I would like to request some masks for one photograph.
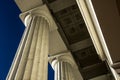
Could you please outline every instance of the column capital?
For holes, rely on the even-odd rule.
[[[39,16],[45,18],[45,21],[46,19],[49,24],[49,31],[52,31],[57,29],[57,26],[48,8],[46,4],[42,5],[33,9],[27,11],[20,14],[20,18],[25,25],[26,23],[24,22],[29,21],[29,18],[27,17],[29,14],[29,17],[35,16]],[[27,27],[26,24],[25,26]]]
[[[80,73],[75,61],[74,60],[70,51],[66,51],[59,53],[55,55],[49,56],[49,59],[48,59],[51,65],[55,72],[55,80],[69,80],[67,79],[72,80],[83,80],[82,75],[81,77],[81,73]]]
[[[63,61],[61,62],[65,62],[69,63],[72,67],[77,68],[78,68],[75,61],[74,60],[70,51],[64,51],[62,52],[54,55],[50,55],[49,57],[49,61],[51,64],[54,70],[54,67],[57,63]]]

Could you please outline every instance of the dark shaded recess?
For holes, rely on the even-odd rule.
[[[102,62],[97,54],[96,50],[95,50],[94,46],[92,46],[87,48],[74,52],[73,53],[73,54],[75,58],[75,59],[79,59],[77,61],[79,65],[80,63],[80,67],[83,68],[89,66],[93,64],[96,64]]]
[[[86,80],[96,77],[102,75],[107,74],[109,72],[107,67],[106,66],[105,62],[100,62],[102,63],[98,63],[87,67],[82,69],[81,71],[82,75],[84,78]]]
[[[120,16],[120,0],[116,0],[117,8],[118,8],[119,14]]]
[[[51,3],[57,0],[46,0],[49,2],[47,3]]]
[[[96,50],[95,50],[94,46],[93,46],[86,48],[75,52],[74,51],[72,55],[73,55],[76,62],[79,67],[79,69],[84,79],[87,80],[101,75],[106,74],[108,73],[108,69],[105,62],[101,61],[98,55],[97,54]]]

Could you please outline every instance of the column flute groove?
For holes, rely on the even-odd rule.
[[[41,27],[41,25],[37,25],[39,26],[38,33],[37,43],[35,51],[34,55],[35,54],[34,56],[33,63],[32,71],[31,76],[31,78],[29,79],[33,80],[37,80],[37,76],[38,68],[38,62],[41,48],[41,42],[42,44],[41,40],[42,41],[43,27]],[[41,24],[42,22],[41,17],[39,23]]]
[[[60,62],[58,62],[58,75],[56,76],[58,76],[57,80],[61,80],[61,76],[60,75],[61,71],[60,66]]]
[[[42,54],[40,56],[38,66],[39,64],[38,75],[38,79],[37,80],[43,79],[41,80],[47,80],[47,76],[46,78],[47,74],[48,70],[47,72],[48,68],[48,56],[49,50],[48,52],[49,44],[49,29],[48,28],[49,26],[46,20],[42,23],[45,25],[41,26],[44,28],[43,33],[42,40],[42,44],[40,45],[42,45],[40,54]],[[41,74],[41,72],[44,72],[42,75]],[[40,74],[41,76],[40,78]]]
[[[47,21],[45,21],[44,26],[45,26],[45,31],[44,31],[44,35],[43,36],[44,38],[43,39],[44,42],[43,42],[43,46],[42,46],[43,47],[42,49],[41,52],[43,55],[44,56],[44,59],[43,58],[44,66],[43,66],[43,69],[42,69],[44,73],[43,73],[43,77],[42,80],[47,80],[47,73],[48,73],[48,53],[49,53],[49,26]],[[40,72],[38,74],[40,74],[41,73],[40,67],[39,67],[39,70],[38,71]],[[42,65],[42,64],[41,65]],[[40,66],[40,65],[39,65]],[[39,76],[39,75],[38,76]],[[39,80],[39,79],[38,80]]]
[[[31,24],[30,29],[28,33],[28,37],[26,41],[25,46],[23,50],[22,56],[20,62],[17,72],[15,78],[15,80],[22,80],[23,75],[25,68],[28,54],[30,46],[29,48],[30,44],[31,46],[31,41],[34,29],[34,26],[32,25],[36,25],[34,23],[36,22],[34,22],[36,18],[34,17],[33,16],[33,20]]]
[[[24,80],[30,80],[31,72],[33,64],[33,60],[36,46],[37,42],[38,34],[39,26],[36,26],[33,34],[33,38],[31,44],[29,54],[28,56],[26,65],[24,74],[23,79]],[[36,25],[38,23],[37,21]],[[39,21],[39,18],[38,19]]]
[[[38,57],[39,57],[37,64],[38,64],[38,70],[36,80],[40,79],[38,78],[42,79],[43,73],[41,75],[41,72],[44,72],[42,71],[44,66],[43,60],[44,58],[44,55],[41,54],[43,53],[42,49],[44,45],[43,46],[44,42],[43,44],[44,40],[43,42],[44,38],[45,35],[44,34],[45,28],[43,18],[41,22],[41,27],[43,27],[43,30],[41,43],[40,53]],[[39,74],[39,66],[41,69],[41,71]]]
[[[47,60],[48,54],[48,48],[49,44],[48,46],[49,41],[48,43],[49,39],[49,36],[48,38],[49,31],[48,26],[49,28],[47,21],[42,17],[40,17],[40,21],[39,19],[40,25],[38,25],[39,27],[38,37],[35,51],[35,56],[34,57],[32,70],[31,77],[30,79],[33,80],[47,80],[47,76],[46,78],[47,74],[47,71],[48,59]]]
[[[17,72],[18,67],[22,56],[22,54],[26,41],[30,28],[30,26],[31,24],[28,24],[28,27],[25,29],[22,37],[18,48],[15,56],[14,61],[13,59],[14,65],[12,62],[12,65],[10,69],[9,73],[7,77],[7,80],[14,80],[15,76]],[[31,23],[32,19],[33,21],[33,16],[31,19],[30,17],[30,21],[27,22]]]

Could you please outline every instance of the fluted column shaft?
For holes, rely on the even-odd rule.
[[[47,72],[48,66],[48,56],[49,40],[49,25],[46,19],[42,17],[38,16],[30,16],[32,17],[31,21],[27,20],[30,21],[26,24],[30,24],[26,26],[30,29],[27,29],[27,35],[25,40],[24,45],[20,45],[24,48],[22,49],[17,54],[21,53],[21,57],[18,57],[20,58],[15,61],[18,61],[19,59],[19,63],[15,65],[18,66],[15,71],[12,77],[8,77],[8,80],[47,80],[47,74],[48,70]]]
[[[76,80],[74,78],[73,69],[71,65],[72,64],[70,64],[67,62],[62,61],[58,61],[53,67],[53,68],[55,72],[55,74],[54,79],[57,80]]]

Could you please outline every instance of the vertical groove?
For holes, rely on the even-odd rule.
[[[40,67],[39,67],[39,70],[38,70],[39,72],[38,72],[40,74],[41,73],[41,70],[43,72],[42,80],[47,80],[47,73],[48,73],[48,53],[50,52],[48,50],[49,50],[48,48],[49,48],[49,29],[48,28],[49,27],[47,21],[46,20],[44,21],[44,26],[43,27],[45,27],[45,31],[44,31],[43,40],[44,41],[42,46],[42,51],[41,51],[41,54],[43,54],[44,57],[43,57],[43,64],[44,66],[43,66],[43,69],[40,69]],[[40,80],[41,78],[37,79]],[[42,64],[39,64],[39,65],[42,65]],[[43,70],[43,71],[42,70]]]
[[[70,69],[68,63],[66,61],[67,69],[68,80],[72,80],[70,77]]]
[[[20,43],[15,56],[13,61],[12,66],[10,70],[10,72],[6,79],[9,80],[14,80],[15,76],[15,75],[17,72],[18,66],[20,62],[23,50],[24,46],[26,42],[26,40],[30,27],[31,24],[29,24],[27,27],[28,28],[25,28],[24,32],[21,39]],[[31,22],[33,19],[32,17],[30,23],[32,23]],[[13,63],[14,63],[14,64],[13,65]]]
[[[58,77],[58,63],[56,63],[55,67],[55,71],[54,69],[55,73],[54,80],[59,80],[57,79]]]
[[[61,72],[60,67],[60,62],[58,62],[58,80],[61,80],[61,76],[60,75],[61,73],[60,70]]]
[[[43,23],[40,23],[44,25],[40,25],[44,28],[43,31],[42,40],[41,49],[39,57],[38,68],[37,80],[41,80],[39,79],[43,80],[47,80],[45,79],[47,75],[48,58],[48,33],[49,35],[48,31],[49,33],[48,28],[46,21],[43,19]],[[42,74],[40,73],[43,72]]]
[[[32,71],[31,76],[31,80],[37,80],[38,64],[39,58],[41,48],[41,44],[43,31],[43,27],[41,25],[42,21],[40,17],[39,23],[40,21],[40,25],[38,25],[39,27],[38,31],[39,29],[38,36],[37,43],[35,51],[35,56],[34,57]]]
[[[57,65],[57,74],[56,77],[57,75],[57,80],[59,80],[59,62],[55,65]]]
[[[65,69],[64,73],[65,71],[65,79],[68,80],[70,79],[67,77],[66,76],[68,76],[67,73],[67,66],[64,61]]]
[[[45,48],[44,43],[46,40],[43,38],[47,35],[43,35],[45,34],[45,30],[44,21],[42,17],[41,19],[41,23],[40,27],[43,27],[43,32],[42,37],[40,50],[39,55],[38,66],[37,79],[36,80],[42,79],[40,80],[42,80],[43,74],[44,74],[43,69],[44,65],[43,61],[45,53],[43,56],[43,48],[44,46]],[[41,73],[42,71],[42,75]],[[40,71],[39,72],[39,70],[40,70]]]
[[[31,41],[34,29],[34,23],[36,22],[33,22],[37,20],[35,20],[36,18],[34,16],[32,23],[30,27],[30,31],[29,31],[27,39],[24,47],[22,55],[19,66],[18,67],[17,74],[16,72],[15,80],[22,80],[23,75],[25,67],[28,54],[30,43],[31,45]]]
[[[64,80],[64,68],[63,65],[64,67],[64,62],[61,61],[61,80]]]
[[[75,77],[74,74],[75,76],[74,72],[75,72],[72,66],[69,64],[70,74],[70,78],[73,80],[75,80]]]
[[[67,72],[68,80],[72,80],[72,77],[71,72],[72,74],[70,66],[72,65],[68,65],[70,64],[66,62],[67,68]]]
[[[66,73],[67,71],[67,78],[68,80],[72,80],[70,73],[71,74],[70,72],[69,63],[65,62],[67,70]]]
[[[66,79],[65,74],[65,64],[66,63],[62,62],[62,66],[63,64],[62,68],[62,72],[63,80],[66,80],[65,77]]]
[[[24,74],[23,79],[24,80],[30,80],[31,73],[33,61],[34,53],[35,53],[35,49],[37,41],[38,34],[39,26],[35,25],[35,27],[32,40],[29,53],[27,60],[27,61]],[[40,25],[39,24],[39,21],[38,23],[39,19],[38,17],[36,24]]]

